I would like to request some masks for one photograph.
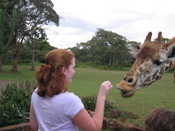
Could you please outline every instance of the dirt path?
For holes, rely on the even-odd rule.
[[[5,86],[9,83],[13,81],[8,80],[0,80],[0,88],[6,87]]]
[[[6,85],[10,82],[12,81],[9,80],[0,80],[0,97],[1,95],[2,90],[6,87]]]

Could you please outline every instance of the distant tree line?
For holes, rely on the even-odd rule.
[[[119,65],[122,66],[127,66],[131,64],[133,59],[132,58],[129,52],[128,46],[131,44],[139,44],[138,42],[132,41],[127,40],[124,36],[118,34],[111,31],[107,31],[103,29],[98,29],[95,35],[91,40],[77,44],[77,46],[73,48],[71,48],[75,53],[78,61],[81,62],[88,62],[100,65],[111,66]]]
[[[49,51],[55,48],[55,47],[50,46],[50,43],[46,40],[42,40],[44,41],[37,41],[35,44],[36,47],[34,48],[30,45],[33,45],[33,42],[32,44],[30,43],[24,43],[24,44],[20,52],[20,56],[19,63],[29,64],[31,65],[31,69],[32,67],[33,69],[32,64],[33,66],[35,62],[43,62],[44,60],[44,55]],[[8,64],[9,65],[13,64],[13,49],[10,50],[5,53],[7,54],[4,54],[5,58],[4,56],[3,62],[4,64]],[[33,61],[34,63],[32,63]]]

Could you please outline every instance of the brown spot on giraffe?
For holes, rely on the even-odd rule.
[[[168,43],[163,42],[162,39],[163,41],[162,33],[160,32],[159,31],[158,36],[155,40],[151,41],[152,32],[149,32],[144,42],[140,47],[140,48],[134,49],[134,51],[131,50],[135,59],[135,60],[129,71],[119,83],[117,83],[117,88],[121,90],[121,92],[122,96],[126,97],[134,95],[137,89],[145,87],[147,87],[154,82],[160,79],[164,73],[165,72],[175,67],[175,57],[172,57],[173,48],[175,47],[175,37],[171,39]]]

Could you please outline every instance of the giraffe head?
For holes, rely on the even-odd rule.
[[[131,53],[135,59],[134,63],[129,71],[119,83],[117,83],[117,88],[121,90],[121,92],[122,96],[126,97],[134,95],[137,89],[147,87],[154,82],[158,80],[162,77],[163,73],[167,71],[172,68],[175,62],[175,56],[174,59],[172,55],[173,53],[173,47],[175,47],[175,37],[168,42],[167,43],[163,42],[162,33],[160,32],[158,33],[158,37],[153,41],[151,41],[152,34],[153,33],[149,32],[144,42],[141,46],[136,46],[131,49]]]

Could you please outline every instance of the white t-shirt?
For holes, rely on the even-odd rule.
[[[72,123],[72,119],[76,114],[80,112],[80,110],[84,108],[84,106],[80,98],[73,93],[67,92],[61,93],[52,97],[41,97],[36,93],[36,89],[32,94],[31,103],[33,107],[37,118],[38,126],[39,127],[38,131],[78,131],[78,128]]]

